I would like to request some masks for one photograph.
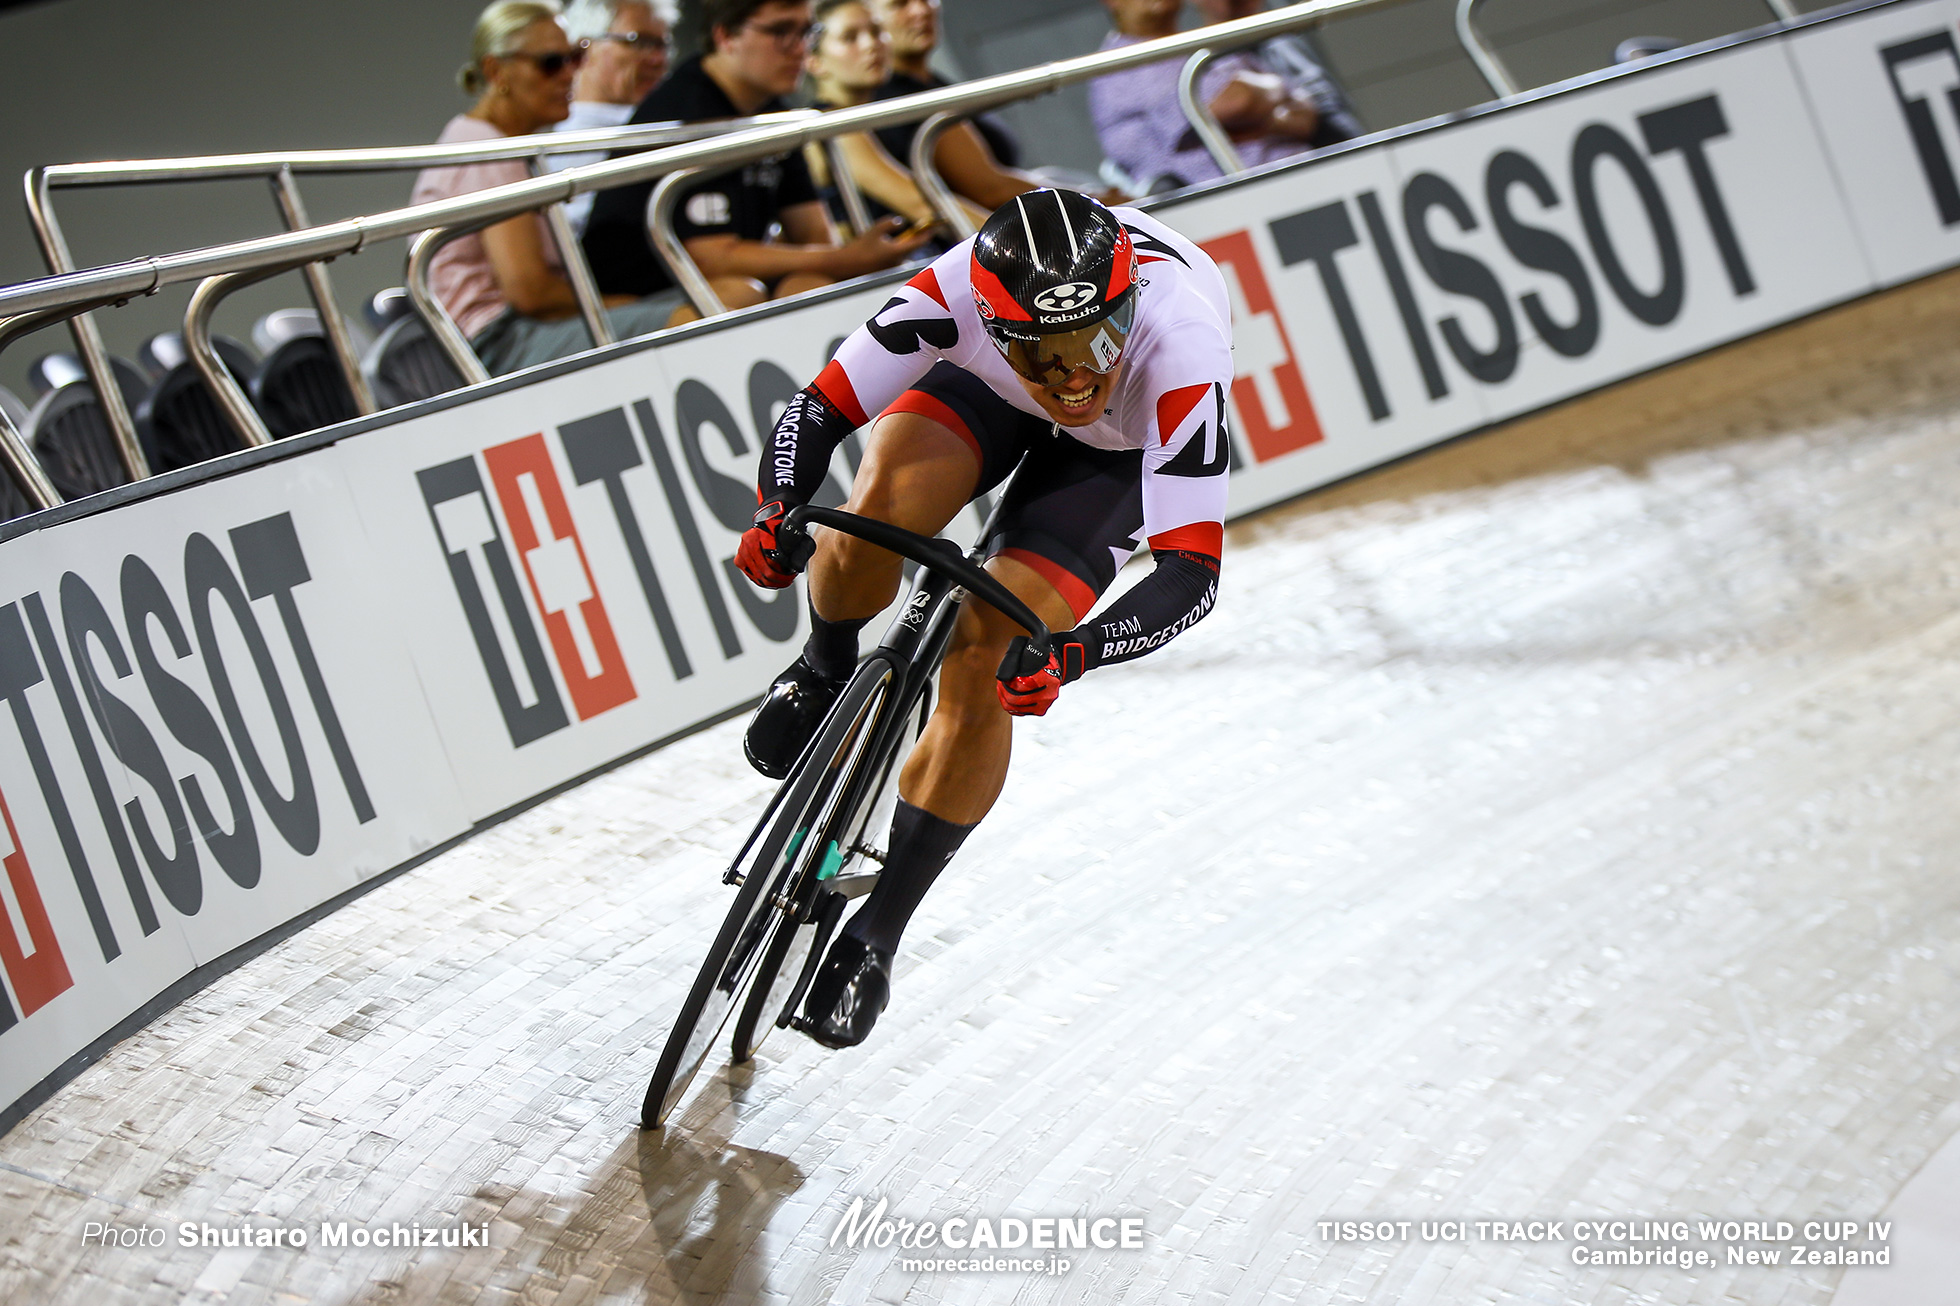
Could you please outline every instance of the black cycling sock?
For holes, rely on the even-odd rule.
[[[900,799],[897,805],[887,857],[877,884],[842,931],[868,946],[895,953],[907,923],[925,895],[976,825],[953,824]]]
[[[841,681],[849,678],[857,663],[859,633],[870,618],[829,621],[819,616],[812,605],[810,609],[811,633],[804,647],[804,657],[819,674],[832,681]]]

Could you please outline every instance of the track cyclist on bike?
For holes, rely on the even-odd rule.
[[[966,602],[944,662],[935,714],[905,765],[885,863],[876,886],[833,943],[804,1003],[805,1031],[831,1048],[860,1044],[887,1003],[893,958],[909,916],[1004,786],[1014,715],[1045,714],[1063,687],[1096,667],[1143,656],[1204,616],[1215,602],[1230,456],[1224,406],[1233,374],[1228,290],[1215,264],[1195,245],[1151,217],[1067,191],[1035,190],[1003,204],[981,230],[920,272],[841,345],[832,363],[788,404],[762,454],[758,510],[736,561],[758,586],[785,588],[795,576],[776,534],[784,514],[815,494],[838,442],[877,416],[847,509],[930,536],[1027,457],[989,543],[989,569],[1057,633],[1046,668],[1001,682],[995,672],[1019,627],[984,602]],[[745,752],[758,771],[779,778],[791,767],[855,667],[860,629],[897,596],[902,561],[894,554],[838,532],[822,532],[809,567],[812,632],[799,659],[771,685],[746,732]],[[1084,619],[1143,539],[1155,555],[1155,570],[1091,621]]]

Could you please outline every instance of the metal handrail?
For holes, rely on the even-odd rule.
[[[649,236],[657,251],[673,272],[680,287],[703,317],[712,317],[728,311],[726,306],[675,235],[672,212],[679,199],[679,187],[704,172],[699,168],[687,168],[668,173],[656,183],[648,198],[646,220]]]
[[[1218,120],[1198,95],[1198,79],[1203,69],[1219,53],[1208,47],[1192,54],[1181,68],[1178,85],[1178,96],[1182,110],[1223,175],[1231,175],[1245,170],[1241,156]]]
[[[648,197],[646,224],[649,242],[670,268],[677,285],[703,317],[716,316],[728,310],[673,230],[672,214],[679,201],[678,185],[670,172]],[[944,224],[958,236],[971,236],[976,229],[964,208],[939,175],[931,159],[939,134],[974,110],[958,107],[941,110],[926,118],[914,135],[911,161],[920,189]],[[412,263],[406,277],[411,299],[430,326],[432,337],[466,378],[475,377],[482,371],[457,323],[427,284],[432,265],[425,261]],[[846,120],[865,111],[865,105],[855,109],[829,111],[815,136],[803,138],[802,144],[820,141],[828,148],[856,125]],[[1227,138],[1214,116],[1192,96],[1185,109],[1195,127],[1222,140]],[[1266,39],[1263,31],[1246,40],[1208,41],[1198,55]],[[1360,9],[1398,0],[1322,0],[1339,8]],[[1062,83],[1056,82],[1000,96],[994,103],[1004,103],[1050,89]],[[1288,31],[1321,20],[1324,11],[1295,17],[1283,28]],[[890,106],[924,103],[943,91],[883,102]],[[972,90],[998,81],[1015,79],[1018,74],[1012,73],[950,90]],[[722,171],[734,164],[704,165],[687,170],[691,176]],[[1111,51],[1068,62],[1095,64]],[[1224,24],[1203,30],[1207,33],[1221,33],[1238,25]],[[869,130],[889,124],[881,113]],[[916,108],[895,120],[905,122],[919,113]],[[580,260],[580,252],[567,251],[567,262]],[[1113,70],[1094,66],[1085,76]],[[1133,62],[1155,62],[1162,53]],[[1227,155],[1236,164],[1236,150]],[[1243,171],[1242,163],[1229,171]],[[833,172],[838,170],[833,152]],[[1165,38],[1170,43],[1183,38]]]
[[[76,269],[54,207],[52,191],[57,188],[147,184],[260,177],[268,179],[288,231],[311,227],[294,176],[301,173],[354,174],[521,159],[535,163],[553,155],[606,150],[643,149],[693,141],[747,127],[809,119],[816,111],[805,109],[766,114],[730,122],[641,124],[471,142],[48,165],[28,171],[24,179],[28,215],[50,271],[57,274]],[[91,316],[82,313],[70,321],[76,347],[97,394],[127,473],[134,481],[150,474],[124,399],[112,379],[106,347]],[[302,265],[325,334],[362,416],[378,410],[324,265],[316,261]],[[576,244],[547,215],[595,347],[613,341],[601,302],[581,255],[567,247]]]
[[[945,131],[962,119],[961,113],[942,111],[925,118],[914,133],[909,161],[921,193],[946,227],[961,240],[976,234],[977,229],[963,205],[938,172],[933,159],[938,141]]]
[[[1501,99],[1517,95],[1522,89],[1506,65],[1475,23],[1475,14],[1488,0],[1457,0],[1454,18],[1459,41],[1496,96]],[[1800,17],[1791,0],[1764,0],[1775,20],[1786,23],[1795,21]]]
[[[649,153],[608,160],[442,200],[271,236],[70,272],[0,289],[0,332],[21,315],[47,313],[35,326],[176,284],[276,266],[285,269],[357,252],[369,244],[429,230],[474,229],[585,193],[652,179],[686,168],[718,169],[736,166],[843,133],[873,131],[941,112],[968,115],[1098,76],[1207,48],[1233,49],[1315,24],[1333,15],[1356,13],[1404,2],[1400,0],[1312,0],[1244,19],[891,100],[813,115],[818,119],[751,127]],[[535,153],[535,137],[523,146]]]

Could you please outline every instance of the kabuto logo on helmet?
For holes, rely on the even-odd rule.
[[[1083,281],[1074,281],[1043,290],[1033,298],[1033,305],[1046,314],[1071,314],[1089,304],[1097,297],[1097,289],[1093,284]]]
[[[978,289],[973,289],[972,294],[976,309],[982,319],[991,320],[996,317],[996,312],[985,296],[980,293]]]

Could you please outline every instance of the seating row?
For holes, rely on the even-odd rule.
[[[264,354],[259,359],[241,343],[225,337],[212,338],[221,362],[247,392],[270,433],[279,439],[357,417],[357,406],[313,309],[287,309],[268,314],[255,325],[252,337]],[[153,473],[189,466],[245,447],[188,355],[180,332],[155,335],[139,348],[136,363],[113,357],[110,363]],[[49,354],[30,365],[29,380],[37,395],[31,407],[1,388],[0,405],[31,446],[64,501],[124,484],[128,479],[101,403],[79,360],[71,354]],[[394,407],[458,388],[464,382],[409,308],[405,293],[398,288],[378,293],[366,306],[368,321],[379,333],[363,353],[362,370],[380,407]],[[0,475],[0,521],[28,512],[31,506],[10,479]]]

